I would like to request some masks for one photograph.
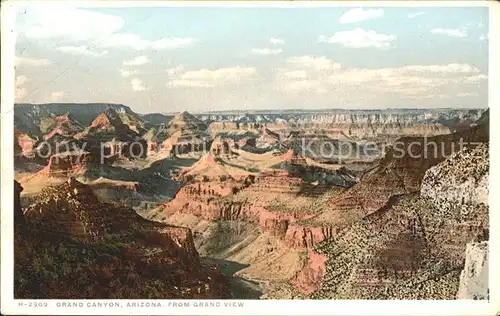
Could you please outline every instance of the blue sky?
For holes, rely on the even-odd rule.
[[[366,7],[360,8],[338,7],[308,8],[192,8],[168,7],[150,8],[53,8],[45,6],[20,8],[16,24],[18,39],[16,47],[16,101],[21,102],[109,102],[124,103],[139,112],[166,112],[186,110],[196,112],[207,110],[285,108],[332,108],[417,107],[487,107],[488,35],[488,8],[465,8],[414,8]]]

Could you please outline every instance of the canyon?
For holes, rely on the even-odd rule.
[[[146,298],[360,299],[485,299],[487,291],[487,249],[488,231],[489,111],[444,109],[283,111],[190,114],[185,112],[174,115],[152,114],[140,115],[123,105],[92,104],[16,105],[14,142],[16,203],[16,297]],[[58,272],[53,269],[77,265],[79,273]],[[85,283],[85,292],[76,293],[74,279]],[[105,276],[106,290],[94,279],[95,275]],[[90,249],[90,254],[81,265],[82,249]],[[31,268],[41,270],[36,276],[28,275]],[[52,289],[56,281],[65,285],[57,290]]]

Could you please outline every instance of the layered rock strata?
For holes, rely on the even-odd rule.
[[[14,290],[16,298],[45,299],[131,299],[148,298],[165,299],[180,298],[204,299],[229,298],[230,294],[228,283],[218,271],[201,265],[199,257],[194,245],[192,233],[188,228],[171,226],[145,220],[130,209],[99,202],[89,187],[71,178],[67,182],[57,186],[44,189],[33,204],[28,207],[24,213],[27,223],[24,227],[24,233],[15,234],[15,261]]]

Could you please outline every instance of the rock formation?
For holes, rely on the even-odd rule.
[[[461,273],[459,287],[457,295],[457,299],[464,299],[485,300],[489,299],[489,286],[488,271],[489,267],[488,262],[488,242],[473,243],[469,243],[466,248],[465,263],[463,271]]]
[[[161,146],[166,150],[178,154],[184,154],[201,151],[207,152],[211,146],[211,139],[206,132],[207,126],[202,122],[187,112],[182,112],[169,121],[166,127],[166,132],[169,136],[169,138],[163,142]]]
[[[20,196],[23,189],[19,182],[18,182],[14,180],[14,222],[15,226],[22,226],[26,223],[25,222],[23,211],[21,205]]]
[[[465,259],[465,248],[468,243],[487,239],[488,231],[487,187],[488,157],[488,126],[487,122],[453,134],[430,138],[435,142],[443,145],[444,153],[430,156],[414,155],[396,157],[394,150],[389,151],[377,167],[363,176],[358,184],[341,195],[331,200],[332,204],[327,211],[308,220],[317,225],[334,225],[333,234],[314,245],[314,253],[327,254],[326,273],[320,289],[311,295],[316,298],[363,298],[378,299],[391,298],[406,299],[410,298],[431,299],[455,298],[458,289],[459,274]],[[463,150],[452,155],[454,145],[461,140],[467,143]],[[412,143],[424,144],[422,139],[409,138],[402,141],[406,148]],[[473,198],[469,192],[482,192]],[[420,190],[422,181],[422,197],[416,196]]]
[[[467,244],[465,251],[465,264],[460,276],[460,281],[457,295],[457,299],[488,299],[488,249],[489,227],[487,219],[489,184],[489,144],[481,144],[474,148],[466,148],[436,166],[428,169],[422,182],[421,195],[434,204],[440,215],[451,214],[460,217],[465,217],[479,209],[486,210],[486,217],[474,218],[475,222],[469,222],[477,228],[473,229],[476,235],[466,240]]]
[[[125,299],[154,298],[158,299],[189,298],[228,298],[230,293],[226,282],[219,272],[202,266],[197,252],[194,246],[191,232],[188,228],[170,226],[145,220],[130,209],[99,202],[89,187],[71,178],[66,183],[43,190],[35,202],[26,209],[27,232],[15,235],[15,297],[19,299],[70,299]]]
[[[189,113],[185,111],[172,118],[167,125],[167,130],[169,133],[171,135],[177,131],[188,132],[200,131],[201,132],[205,131],[207,128],[206,124]]]
[[[71,137],[80,132],[84,130],[83,126],[79,123],[70,115],[68,113],[55,117],[54,122],[49,128],[49,132],[43,136],[45,140],[49,139],[57,134],[64,136]]]
[[[50,156],[48,163],[39,173],[49,176],[63,177],[81,175],[90,170],[97,169],[100,165],[100,158],[91,154],[90,152],[81,150],[79,151],[70,151]]]
[[[330,223],[342,226],[349,225],[365,216],[384,208],[393,196],[419,192],[422,180],[427,169],[436,165],[463,147],[473,148],[489,141],[489,123],[484,123],[460,132],[426,138],[419,138],[411,137],[401,138],[393,147],[389,148],[386,154],[376,167],[366,172],[362,177],[359,182],[342,195],[332,199],[329,211],[319,215],[317,219],[318,223]]]
[[[489,149],[487,144],[482,144],[473,149],[467,148],[455,154],[445,161],[427,170],[423,179],[421,187],[421,195],[431,200],[436,206],[436,207],[444,212],[452,209],[456,212],[461,213],[467,212],[469,208],[475,207],[479,204],[488,205],[489,169]]]
[[[22,132],[15,127],[14,128],[14,144],[15,150],[14,149],[15,154],[16,152],[20,155],[24,156],[29,157],[33,155],[33,150],[37,142],[36,140],[31,137],[27,134]]]
[[[108,108],[102,113],[97,116],[88,127],[82,132],[75,134],[74,138],[84,141],[88,144],[91,150],[101,150],[103,147],[103,154],[109,157],[116,155],[121,157],[136,158],[142,158],[146,157],[148,148],[147,141],[139,136],[146,131],[142,128],[142,122],[133,116],[121,111],[117,111],[112,108]]]
[[[15,121],[23,132],[16,131],[15,153],[20,157],[29,152],[35,136],[45,135],[49,150],[57,152],[41,162],[45,167],[32,182],[37,185],[47,176],[57,184],[67,177],[82,175],[88,186],[70,178],[69,182],[43,190],[38,196],[24,199],[32,191],[26,173],[17,177],[24,185],[23,201],[26,213],[16,211],[16,224],[25,220],[29,234],[16,234],[16,298],[228,298],[228,285],[218,272],[201,264],[200,254],[252,265],[237,276],[245,276],[279,283],[297,297],[339,299],[422,299],[481,298],[485,296],[486,259],[482,242],[488,239],[488,110],[398,110],[376,111],[346,110],[249,113],[219,113],[195,116],[185,112],[173,117],[158,114],[139,116],[124,106],[90,107],[88,113],[77,108],[59,113],[68,107],[22,105]],[[127,158],[115,160],[116,156],[126,156],[135,142],[148,149],[137,161]],[[326,142],[335,147],[342,159],[314,156]],[[119,205],[134,200],[150,206],[137,211],[154,222],[143,219],[131,209]],[[302,141],[319,140],[311,155],[304,154]],[[96,168],[103,153],[115,165]],[[183,154],[206,151],[197,161]],[[369,153],[364,140],[376,141],[376,148]],[[88,127],[81,130],[72,125],[73,117]],[[344,144],[353,150],[345,160]],[[467,147],[459,152],[461,141]]]
[[[45,118],[54,118],[54,117],[68,114],[68,113],[84,126],[89,125],[96,117],[96,116],[110,108],[118,112],[126,113],[133,116],[138,117],[130,108],[124,105],[118,104],[92,103],[69,104],[61,103],[51,103],[47,104],[16,104],[15,106],[14,117],[15,125],[24,132],[32,135],[43,136],[40,129],[41,121]]]

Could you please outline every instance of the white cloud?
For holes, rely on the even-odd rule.
[[[470,92],[466,93],[458,93],[457,96],[460,97],[466,97],[479,96],[479,94],[475,92]]]
[[[479,69],[471,65],[467,64],[461,64],[454,63],[446,65],[430,65],[426,66],[418,65],[412,65],[399,68],[407,72],[412,72],[423,73],[427,72],[434,73],[479,73]]]
[[[450,95],[440,94],[423,94],[421,95],[410,95],[406,96],[406,98],[416,100],[437,99],[441,100],[446,99],[450,99],[451,97]]]
[[[65,46],[57,47],[56,50],[66,53],[77,55],[90,56],[94,57],[98,57],[106,55],[109,51],[102,51],[98,53],[98,52],[90,50],[84,45],[80,45],[82,46]]]
[[[182,87],[203,88],[209,88],[214,86],[214,84],[205,82],[204,81],[194,80],[190,80],[176,79],[167,83],[167,86],[176,87]]]
[[[283,39],[276,38],[272,37],[271,39],[270,37],[270,43],[276,45],[283,44],[281,45],[285,44],[285,40]]]
[[[17,76],[15,80],[15,100],[17,101],[21,100],[25,97],[27,93],[27,89],[24,86],[24,84],[30,80],[29,78],[23,75],[19,75],[21,76]]]
[[[172,68],[167,69],[166,71],[169,77],[174,76],[175,76],[183,72],[184,70],[184,65],[181,64],[177,66]]]
[[[376,19],[380,18],[384,16],[384,12],[383,9],[369,9],[365,10],[361,8],[354,8],[344,13],[340,18],[339,22],[343,24],[350,23],[355,23],[371,19]]]
[[[430,31],[431,33],[436,34],[446,35],[452,37],[461,37],[459,38],[467,37],[467,33],[465,30],[457,29],[449,29],[439,28],[435,28]]]
[[[25,65],[33,67],[39,67],[48,66],[52,64],[52,62],[51,61],[47,59],[43,59],[27,57],[19,56],[21,57],[15,57],[15,64],[16,66],[21,65]]]
[[[120,69],[120,72],[121,76],[126,78],[132,76],[136,74],[138,74],[138,71],[132,70],[130,70]]]
[[[116,47],[120,47],[131,48],[136,50],[153,49],[157,50],[181,48],[192,44],[196,41],[192,38],[186,38],[174,37],[151,40],[144,39],[139,36],[134,34],[120,33],[126,23],[123,18],[114,15],[96,12],[89,10],[64,7],[46,7],[31,5],[23,10],[27,13],[19,14],[16,24],[17,26],[17,31],[21,38],[25,37],[31,39],[49,39],[66,40],[75,42],[90,41],[94,46],[107,48]]]
[[[326,57],[302,56],[292,57],[286,60],[288,61],[286,62],[297,67],[312,68],[319,71],[326,70],[333,70],[340,69],[341,65],[331,60]]]
[[[308,76],[307,72],[304,70],[291,70],[293,71],[288,71],[283,74],[284,77],[292,79],[306,79]]]
[[[324,35],[320,35],[318,38],[317,43],[327,43],[328,41],[328,37]]]
[[[108,14],[94,12],[89,10],[63,7],[56,8],[48,6],[34,6],[26,7],[25,14],[19,15],[17,23],[19,33],[24,36],[35,39],[56,38],[67,38],[73,40],[80,41],[98,39],[104,38],[120,30],[124,25],[124,20],[120,17]]]
[[[289,92],[296,93],[310,92],[320,94],[326,93],[328,91],[320,80],[299,80],[297,81],[285,81],[283,84],[282,89]]]
[[[154,50],[171,49],[175,49],[185,47],[193,44],[196,41],[192,38],[182,38],[178,37],[164,38],[157,40],[146,40],[136,35],[132,34],[114,34],[102,41],[101,46],[106,47],[125,47],[130,48],[141,51],[149,48]]]
[[[254,48],[256,49],[252,49],[252,53],[260,55],[277,55],[283,52],[283,50],[278,48],[278,49],[260,48]]]
[[[16,77],[16,86],[18,85],[22,85],[31,80],[24,75],[21,75]]]
[[[131,80],[131,83],[133,91],[144,91],[148,90],[145,86],[142,80],[137,78],[135,78]]]
[[[325,57],[317,58],[306,56],[294,57],[289,59],[287,65],[292,67],[282,68],[278,70],[276,77],[276,83],[278,91],[289,93],[304,93],[323,94],[328,92],[342,94],[348,97],[352,94],[361,91],[371,94],[397,94],[403,96],[419,96],[438,92],[441,87],[455,88],[473,87],[488,78],[486,74],[481,74],[478,68],[468,64],[422,65],[412,65],[394,68],[344,68],[339,64]]]
[[[482,81],[484,81],[488,79],[488,76],[483,74],[481,74],[477,75],[471,76],[464,78],[464,81],[465,83],[476,84]]]
[[[214,87],[218,85],[227,85],[241,82],[241,81],[249,79],[256,78],[257,74],[257,70],[254,68],[237,66],[237,67],[222,68],[213,70],[203,69],[188,71],[181,74],[178,74],[167,83],[167,86],[180,87],[204,87],[202,88]]]
[[[323,35],[320,36],[318,41],[321,42],[336,44],[340,44],[347,47],[358,48],[363,48],[372,47],[380,49],[385,49],[390,48],[393,41],[397,39],[396,35],[392,35],[380,34],[373,30],[366,30],[359,28],[349,31],[339,31],[329,38],[328,38]]]
[[[56,92],[52,92],[51,95],[51,100],[54,101],[60,100],[64,95],[64,92],[60,91]]]
[[[151,63],[151,60],[146,56],[138,56],[130,60],[123,61],[123,65],[128,66],[138,66],[146,64]]]
[[[412,13],[408,14],[408,18],[411,19],[412,19],[425,14],[427,12],[415,12],[417,13]]]
[[[248,68],[242,67],[236,66],[238,67],[222,68],[214,70],[204,69],[195,71],[191,71],[185,72],[182,76],[183,79],[190,79],[213,80],[215,81],[220,80],[240,80],[245,78],[254,77],[257,72],[255,68]]]

